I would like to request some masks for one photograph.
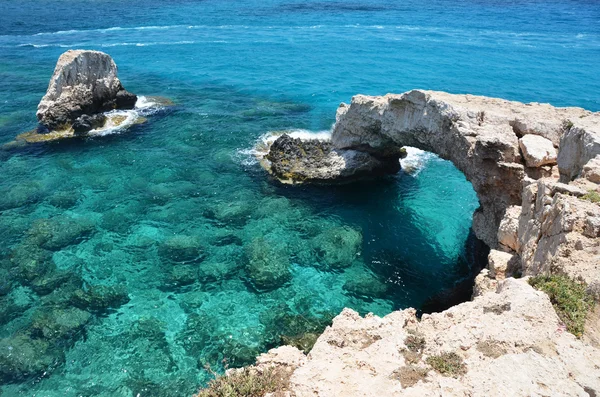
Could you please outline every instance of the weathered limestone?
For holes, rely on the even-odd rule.
[[[578,176],[581,172],[584,165],[600,154],[600,123],[598,120],[598,113],[594,113],[596,117],[583,117],[578,119],[572,118],[569,124],[565,127],[565,131],[560,140],[560,147],[557,160],[561,178],[561,182],[569,182]]]
[[[534,275],[551,271],[564,273],[573,278],[582,280],[589,284],[600,281],[600,229],[595,226],[600,220],[600,205],[591,202],[564,191],[566,185],[543,179],[524,188],[522,206],[518,232],[522,270],[525,275]]]
[[[488,256],[488,262],[489,276],[494,279],[501,280],[506,278],[508,273],[512,270],[511,267],[513,261],[514,255],[512,254],[496,250],[491,250]]]
[[[71,126],[75,127],[77,132],[86,132],[100,124],[104,121],[90,116],[113,109],[132,109],[135,105],[137,97],[125,90],[117,76],[117,66],[109,55],[97,51],[69,50],[61,55],[58,61],[47,91],[38,106],[37,117],[42,127],[49,131],[67,129]]]
[[[582,176],[591,182],[598,184],[600,184],[600,155],[597,155],[586,163],[583,168]]]
[[[550,140],[540,136],[529,134],[531,135],[526,135],[519,139],[519,146],[525,159],[527,167],[539,167],[545,165],[552,165],[556,164],[557,154],[555,148]]]
[[[600,391],[600,350],[585,345],[563,329],[546,294],[535,290],[524,280],[507,279],[499,283],[498,291],[492,291],[441,313],[426,315],[418,322],[413,309],[394,312],[382,318],[370,314],[363,318],[350,309],[345,309],[321,335],[307,358],[291,348],[273,350],[258,361],[286,366],[287,361],[294,370],[290,380],[290,388],[297,397],[320,396],[527,396],[535,395],[582,396],[597,395]],[[436,372],[427,359],[443,353],[455,353],[464,366],[464,375],[453,375]]]
[[[504,216],[500,223],[497,236],[500,247],[517,252],[520,247],[518,239],[518,233],[519,219],[521,212],[521,206],[511,206],[507,208]]]

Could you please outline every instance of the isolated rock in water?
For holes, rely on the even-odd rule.
[[[102,52],[81,50],[69,50],[61,55],[58,61],[47,91],[38,106],[37,117],[41,125],[49,130],[65,129],[71,126],[76,119],[83,115],[91,116],[98,113],[114,109],[130,109],[134,107],[137,97],[125,90],[117,76],[117,66],[110,56]],[[84,127],[84,123],[79,122],[77,126],[80,132]]]
[[[400,169],[399,160],[404,152],[400,148],[378,156],[374,156],[367,152],[351,149],[337,150],[333,148],[330,141],[320,140],[303,140],[284,134],[271,145],[270,150],[265,158],[270,161],[270,169],[277,178],[284,182],[322,182],[326,183],[347,181],[357,179],[364,176],[371,176],[397,173]]]
[[[545,165],[551,165],[556,164],[557,156],[556,150],[550,140],[537,135],[526,135],[519,139],[519,145],[526,161],[526,165],[529,167],[539,167]]]

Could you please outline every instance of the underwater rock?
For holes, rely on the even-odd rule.
[[[353,295],[362,298],[366,298],[370,299],[375,298],[385,298],[385,295],[388,289],[387,285],[374,274],[367,270],[365,264],[359,263],[347,270],[345,275],[347,279],[343,286],[344,290]]]
[[[20,183],[0,195],[0,210],[3,210],[22,207],[28,204],[36,203],[43,197],[43,190],[39,183],[31,181],[32,182],[26,182]]]
[[[48,201],[52,206],[63,209],[67,209],[71,208],[76,205],[80,197],[80,193],[75,190],[71,191],[60,191],[56,192],[51,196],[49,197]]]
[[[38,277],[34,278],[29,285],[33,291],[34,291],[39,295],[45,295],[50,293],[58,288],[65,283],[74,278],[78,280],[78,277],[74,277],[74,273],[67,271],[57,271],[55,270],[46,272]]]
[[[12,270],[18,280],[26,284],[32,281],[36,278],[42,276],[47,273],[54,270],[56,267],[52,259],[52,253],[35,245],[23,243],[15,247],[11,252],[9,256],[9,260],[12,265]]]
[[[181,265],[177,266],[173,266],[170,272],[168,284],[177,287],[189,285],[194,283],[198,278],[198,269],[197,265]]]
[[[79,243],[82,240],[90,236],[94,230],[94,225],[91,221],[81,218],[73,218],[62,215],[47,219],[40,219],[35,221],[29,231],[27,241],[45,249],[56,251],[70,245]]]
[[[283,344],[288,344],[296,347],[306,353],[309,352],[318,337],[331,322],[335,314],[331,313],[326,313],[319,316],[307,314],[299,314],[293,313],[287,305],[283,304],[261,313],[260,318],[261,322],[269,332],[267,339],[267,343],[272,346]]]
[[[0,297],[6,295],[11,291],[13,282],[10,275],[9,271],[6,269],[2,268],[2,263],[0,260]]]
[[[376,155],[363,151],[359,151],[352,148],[340,150],[333,148],[331,141],[319,140],[303,140],[284,134],[274,141],[265,157],[269,162],[269,169],[281,182],[301,182],[330,183],[351,181],[362,177],[397,173],[400,169],[400,159],[405,153],[400,148]]]
[[[216,324],[206,316],[195,313],[192,313],[188,315],[186,323],[182,331],[178,333],[175,339],[178,344],[192,357],[203,356],[203,351],[210,342],[212,337],[215,333]],[[203,368],[202,364],[199,368]]]
[[[77,289],[70,298],[70,303],[75,307],[96,313],[103,313],[110,309],[115,309],[130,301],[126,288],[120,285],[113,286],[101,285],[92,285],[94,286],[89,286],[85,289]]]
[[[55,349],[46,341],[39,339],[33,339],[24,334],[18,334],[11,337],[0,339],[0,384],[19,382],[36,376],[46,372],[51,372],[52,369],[64,361],[64,352],[60,349]]]
[[[98,51],[70,50],[61,55],[57,63],[47,91],[38,106],[37,117],[42,127],[50,131],[61,129],[67,129],[82,115],[92,116],[95,114],[114,109],[130,109],[134,107],[137,97],[125,90],[117,76],[117,66],[109,55]],[[87,124],[80,121],[77,125],[81,133],[92,128],[92,123]]]
[[[73,343],[81,333],[91,317],[91,313],[75,308],[61,308],[56,307],[52,308],[43,308],[34,314],[31,327],[31,334],[37,337],[42,337],[48,340],[55,341],[59,340]]]
[[[313,247],[320,265],[327,269],[338,269],[350,266],[359,254],[362,244],[362,236],[361,232],[348,226],[329,228],[314,238],[312,242]]]
[[[235,226],[242,226],[248,219],[248,218],[254,209],[251,203],[254,201],[250,199],[244,199],[242,200],[232,200],[223,202],[216,204],[206,211],[205,214],[208,218],[213,218],[221,222]]]
[[[307,332],[299,335],[293,336],[282,335],[281,340],[283,344],[295,347],[305,353],[308,354],[316,342],[320,334],[311,332]]]
[[[158,250],[159,255],[165,260],[177,263],[191,262],[200,260],[203,256],[203,248],[201,243],[199,237],[195,236],[181,235],[176,235],[166,239],[159,247]]]
[[[258,291],[275,289],[283,285],[291,279],[289,256],[287,252],[287,246],[284,244],[275,244],[263,238],[255,238],[246,248],[246,270],[252,284]]]
[[[198,276],[200,280],[204,282],[221,281],[231,278],[238,274],[243,265],[243,249],[236,244],[230,244],[230,245],[211,249],[211,255],[201,263],[198,269]]]

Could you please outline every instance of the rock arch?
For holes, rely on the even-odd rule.
[[[468,95],[456,95],[440,92],[414,90],[401,94],[390,94],[378,97],[359,95],[353,97],[350,105],[343,104],[339,107],[332,136],[332,145],[337,151],[351,150],[366,151],[372,154],[387,153],[394,147],[411,146],[432,152],[452,162],[472,184],[481,204],[474,216],[473,228],[477,236],[493,249],[498,245],[497,232],[508,207],[521,204],[523,187],[542,177],[559,176],[556,168],[557,156],[555,147],[562,147],[558,157],[561,177],[567,181],[578,175],[585,163],[600,152],[600,135],[596,130],[600,115],[580,108],[556,108],[546,104],[524,104],[500,99]],[[522,138],[527,135],[533,135],[550,149],[546,151],[535,142],[529,146]]]

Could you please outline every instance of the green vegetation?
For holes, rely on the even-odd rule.
[[[428,357],[426,361],[431,367],[442,375],[447,376],[457,377],[466,373],[466,367],[464,363],[462,358],[457,354],[453,352],[441,353],[443,354]]]
[[[573,126],[573,122],[571,120],[567,119],[564,119],[562,123],[562,129],[563,133],[565,133],[569,131]]]
[[[535,288],[547,293],[560,319],[565,323],[567,330],[580,339],[584,331],[584,326],[587,314],[593,308],[594,302],[592,296],[586,292],[586,286],[575,281],[566,276],[560,275],[540,275],[529,279],[529,284]]]
[[[581,197],[582,199],[587,200],[593,203],[600,203],[600,193],[594,190],[589,190],[588,193]]]
[[[218,376],[210,382],[206,388],[199,391],[194,397],[262,397],[267,393],[275,393],[275,396],[282,395],[289,385],[289,379],[292,372],[288,371],[284,368],[273,367],[268,369],[259,370],[255,368],[244,368],[233,372],[229,375]]]

